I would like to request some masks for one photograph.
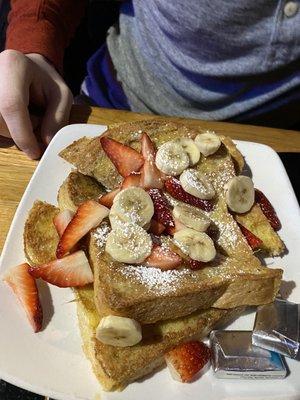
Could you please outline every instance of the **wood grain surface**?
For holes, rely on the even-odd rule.
[[[0,242],[0,251],[1,251],[11,222],[16,209],[27,185],[38,163],[29,159],[7,140],[0,137]],[[212,129],[220,133],[231,136],[232,138],[257,142],[266,144],[270,146],[275,150],[279,152],[300,152],[300,132],[235,124],[228,123],[177,118],[169,117],[168,119],[172,121],[180,121],[188,125],[195,126],[199,126],[205,129]],[[70,123],[87,123],[109,125],[115,123],[157,118],[168,118],[152,115],[140,114],[124,111],[95,108],[84,106],[74,106],[70,118]]]

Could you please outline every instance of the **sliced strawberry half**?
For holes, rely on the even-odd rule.
[[[106,207],[111,208],[113,201],[115,197],[120,191],[122,189],[118,188],[116,189],[111,191],[101,196],[98,200],[98,202],[102,205]]]
[[[261,247],[263,243],[262,240],[255,235],[245,227],[243,225],[239,224],[238,224],[244,236],[252,250],[256,250],[260,248]]]
[[[165,226],[161,223],[153,219],[150,222],[150,227],[148,231],[153,234],[158,236],[162,234],[165,230]]]
[[[67,226],[72,219],[74,215],[74,212],[70,210],[67,209],[62,211],[54,217],[53,222],[57,231],[58,235],[61,237]]]
[[[207,363],[210,359],[211,355],[211,351],[203,342],[195,341],[191,341],[179,345],[172,350],[165,354],[165,359],[172,377],[176,380],[178,380],[181,382],[188,382],[192,381],[195,376]]]
[[[93,274],[86,256],[84,252],[80,250],[61,259],[55,260],[46,264],[29,268],[29,273],[35,278],[41,278],[47,282],[60,287],[76,287],[85,285],[93,282]]]
[[[139,173],[133,173],[129,175],[128,175],[124,180],[122,184],[121,189],[124,189],[130,187],[140,187],[141,185],[141,174]]]
[[[278,217],[274,208],[270,202],[264,194],[260,190],[256,189],[255,190],[255,199],[256,203],[258,203],[262,211],[268,220],[270,224],[275,231],[279,230],[281,227],[281,223]]]
[[[186,229],[187,227],[177,219],[174,218],[174,227],[169,227],[166,229],[166,233],[173,236],[174,234],[175,233],[179,231],[179,230]]]
[[[211,211],[213,208],[213,204],[211,201],[207,200],[200,199],[186,192],[182,187],[179,180],[175,178],[170,178],[165,181],[165,188],[166,190],[170,195],[176,199],[191,205],[202,209],[206,211]]]
[[[80,239],[84,236],[92,229],[98,226],[102,221],[109,213],[109,209],[93,200],[88,200],[80,205],[77,210],[73,218],[66,228],[62,236],[59,241],[56,253],[57,258],[61,258],[71,250]]]
[[[154,207],[154,212],[153,219],[154,219],[162,224],[167,228],[174,228],[175,226],[173,218],[168,201],[167,200],[162,191],[158,189],[150,189],[148,192],[152,200]]]
[[[30,275],[29,271],[30,265],[24,262],[23,264],[10,268],[5,275],[3,279],[12,289],[22,305],[33,328],[34,332],[39,332],[42,328],[43,313],[39,297],[38,290],[35,279]]]
[[[127,177],[129,175],[134,172],[138,172],[144,164],[144,159],[142,155],[138,152],[132,148],[112,139],[103,136],[100,140],[103,149],[112,162],[115,166],[118,171],[123,177]]]
[[[162,175],[160,171],[156,166],[155,161],[156,151],[154,143],[151,140],[149,136],[143,132],[141,140],[141,146],[142,154],[144,158],[144,164],[141,170],[141,186],[146,189],[155,188],[162,189],[164,185],[162,179]]]
[[[157,268],[159,268],[162,270],[166,270],[175,269],[181,265],[182,265],[182,261],[181,257],[170,249],[163,246],[155,245],[154,245],[152,249],[152,251],[150,255],[145,261],[145,265]]]

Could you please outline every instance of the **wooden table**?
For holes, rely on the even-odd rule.
[[[36,167],[38,162],[29,160],[27,157],[4,139],[0,139],[0,249],[1,251],[10,225],[17,206],[30,179]],[[181,121],[191,126],[200,126],[206,129],[212,129],[220,133],[231,136],[232,138],[257,142],[266,144],[270,146],[278,152],[300,152],[300,132],[258,127],[252,126],[227,123],[175,118],[170,117],[169,120]],[[140,114],[130,112],[106,109],[94,108],[83,106],[74,106],[71,114],[70,123],[87,123],[109,125],[113,123],[135,121],[144,119],[161,118],[166,118],[152,115]]]

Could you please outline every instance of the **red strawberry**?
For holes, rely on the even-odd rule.
[[[162,234],[163,231],[164,233],[165,227],[165,226],[159,222],[153,219],[150,222],[150,227],[148,231],[153,234],[158,236]]]
[[[186,266],[192,270],[198,270],[203,269],[206,265],[207,264],[200,261],[194,260],[188,256],[185,260],[185,262]]]
[[[152,267],[159,268],[162,270],[166,270],[175,269],[181,265],[182,265],[182,261],[181,257],[170,249],[162,246],[154,245],[152,249],[152,251],[149,257],[145,260],[145,264]]]
[[[163,193],[158,189],[150,189],[148,192],[153,202],[154,208],[154,212],[153,219],[154,219],[162,224],[167,228],[174,228],[175,225],[174,222],[170,208],[167,200]]]
[[[262,240],[255,235],[245,227],[243,225],[239,224],[238,224],[243,234],[252,250],[256,250],[261,247],[262,243],[263,244]]]
[[[169,178],[169,179],[165,181],[165,188],[168,193],[173,197],[176,199],[186,203],[202,209],[206,211],[211,211],[213,208],[213,204],[211,201],[207,200],[203,200],[196,197],[186,192],[182,187],[179,180],[175,178]]]
[[[41,304],[39,298],[38,291],[35,279],[29,274],[29,270],[30,266],[26,263],[10,268],[5,275],[3,279],[12,289],[18,298],[26,312],[28,318],[33,328],[34,332],[38,332],[42,329],[42,325],[43,315]]]
[[[67,226],[72,219],[75,213],[70,210],[67,209],[62,211],[54,217],[53,222],[57,231],[58,235],[61,237]]]
[[[128,176],[133,172],[138,172],[144,164],[144,159],[142,155],[134,149],[119,142],[114,140],[107,137],[101,137],[100,140],[103,149],[107,155],[113,163],[120,174],[124,177]]]
[[[154,144],[146,133],[142,133],[141,144],[142,154],[145,161],[143,166],[141,170],[141,186],[146,189],[155,188],[162,189],[163,187],[162,174],[156,166],[155,162],[156,150]]]
[[[133,173],[131,174],[125,178],[121,186],[121,189],[124,189],[130,187],[140,187],[141,185],[141,174],[139,173]]]
[[[207,363],[210,359],[211,353],[210,349],[202,342],[196,341],[192,341],[178,345],[172,350],[165,354],[165,359],[169,368],[171,374],[174,379],[183,382],[190,382],[195,376]]]
[[[93,282],[93,274],[86,256],[84,252],[80,250],[61,259],[58,259],[43,265],[29,268],[29,273],[35,278],[42,278],[43,280],[59,287],[76,287],[85,285]]]
[[[186,226],[177,219],[174,218],[174,222],[175,226],[173,227],[171,227],[167,228],[166,233],[168,233],[168,234],[173,236],[175,232],[179,232],[177,231],[187,228]]]
[[[259,190],[255,188],[255,199],[256,203],[258,203],[262,211],[268,220],[270,224],[275,231],[279,230],[281,227],[281,223],[272,205],[265,195]]]
[[[115,197],[120,191],[122,189],[118,188],[116,189],[111,191],[101,196],[98,200],[98,202],[102,205],[106,207],[111,208],[113,201]]]
[[[97,227],[105,217],[108,217],[109,209],[100,204],[93,200],[88,200],[80,205],[77,210],[73,218],[66,228],[62,236],[59,241],[56,253],[57,258],[61,258],[71,250],[80,239],[84,236],[93,228]]]

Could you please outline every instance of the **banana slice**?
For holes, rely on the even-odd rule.
[[[183,171],[179,179],[184,190],[188,193],[198,198],[207,200],[212,199],[215,195],[215,191],[213,187],[205,176],[198,171],[193,169],[188,169]]]
[[[181,138],[175,141],[180,144],[183,148],[184,150],[187,154],[189,158],[189,165],[192,166],[193,166],[199,162],[201,154],[197,146],[193,140],[189,138]]]
[[[150,254],[152,249],[152,242],[151,237],[143,228],[136,224],[123,222],[119,225],[117,224],[115,228],[108,234],[106,244],[105,250],[115,261],[126,263],[134,263],[134,264],[143,262]]]
[[[253,182],[249,177],[243,176],[238,176],[231,179],[225,186],[225,196],[226,202],[229,208],[233,211],[237,213],[244,213],[250,210],[254,203],[255,195],[254,187]]]
[[[114,346],[123,347],[132,346],[138,343],[142,340],[142,332],[140,324],[133,319],[111,315],[102,318],[96,330],[96,338],[103,343]]]
[[[113,204],[111,208],[111,214],[119,218],[120,221],[134,223],[139,225],[144,226],[149,223],[154,213],[154,207],[151,198],[147,192],[141,188],[137,187],[130,187],[119,192],[114,199]]]
[[[201,232],[205,232],[209,226],[211,221],[204,213],[197,208],[192,206],[181,204],[183,205],[176,205],[173,210],[174,217],[187,227],[194,229]]]
[[[213,242],[211,238],[206,234],[202,232],[198,232],[193,229],[187,228],[179,231],[174,234],[174,238],[175,242],[181,250],[191,258],[198,261],[204,262],[208,262],[214,259],[216,255],[216,250]]]
[[[221,144],[221,140],[219,138],[214,132],[210,131],[206,131],[205,133],[200,134],[196,136],[195,141],[196,144],[202,154],[206,157],[215,153],[219,148]]]
[[[157,152],[155,162],[158,169],[164,173],[168,175],[175,176],[180,175],[189,165],[190,161],[188,155],[183,148],[178,142],[174,141],[169,141],[160,146]]]

